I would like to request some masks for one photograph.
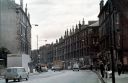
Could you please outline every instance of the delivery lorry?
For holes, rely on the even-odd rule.
[[[60,60],[55,60],[57,61],[53,61],[53,63],[52,70],[57,71],[59,71],[63,69],[64,67],[64,65],[62,61]]]
[[[7,57],[7,67],[24,67],[27,72],[31,72],[30,71],[28,64],[30,61],[30,56],[25,54],[8,54]]]

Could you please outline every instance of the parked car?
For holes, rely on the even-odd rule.
[[[42,72],[48,72],[48,68],[46,66],[42,66],[41,69]]]
[[[83,70],[87,69],[86,65],[85,65],[80,68],[82,70]]]
[[[23,67],[10,67],[6,69],[4,77],[6,82],[7,83],[8,83],[8,80],[14,80],[14,81],[18,80],[19,82],[23,79],[24,79],[28,80],[29,76],[29,73],[25,71],[25,68]]]
[[[81,67],[81,71],[82,70],[90,69],[90,65],[85,65]]]
[[[73,68],[70,66],[68,66],[68,70],[71,70]]]
[[[73,71],[77,71],[75,70],[79,71],[79,65],[78,64],[74,64],[73,67]]]

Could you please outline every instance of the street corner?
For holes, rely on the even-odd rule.
[[[4,77],[2,76],[0,76],[0,83],[5,83]]]

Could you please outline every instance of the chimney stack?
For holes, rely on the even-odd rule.
[[[104,5],[104,0],[101,0],[100,5],[100,9],[101,11]]]
[[[27,3],[26,5],[25,12],[27,15],[27,9],[28,11],[27,7]]]
[[[83,17],[83,20],[82,25],[85,25],[85,22]]]
[[[23,0],[20,0],[20,5],[23,10]]]

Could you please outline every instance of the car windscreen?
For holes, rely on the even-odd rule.
[[[17,71],[20,72],[25,72],[25,69],[23,68],[18,68]]]
[[[17,69],[7,69],[7,72],[11,73],[12,72],[17,72]]]

